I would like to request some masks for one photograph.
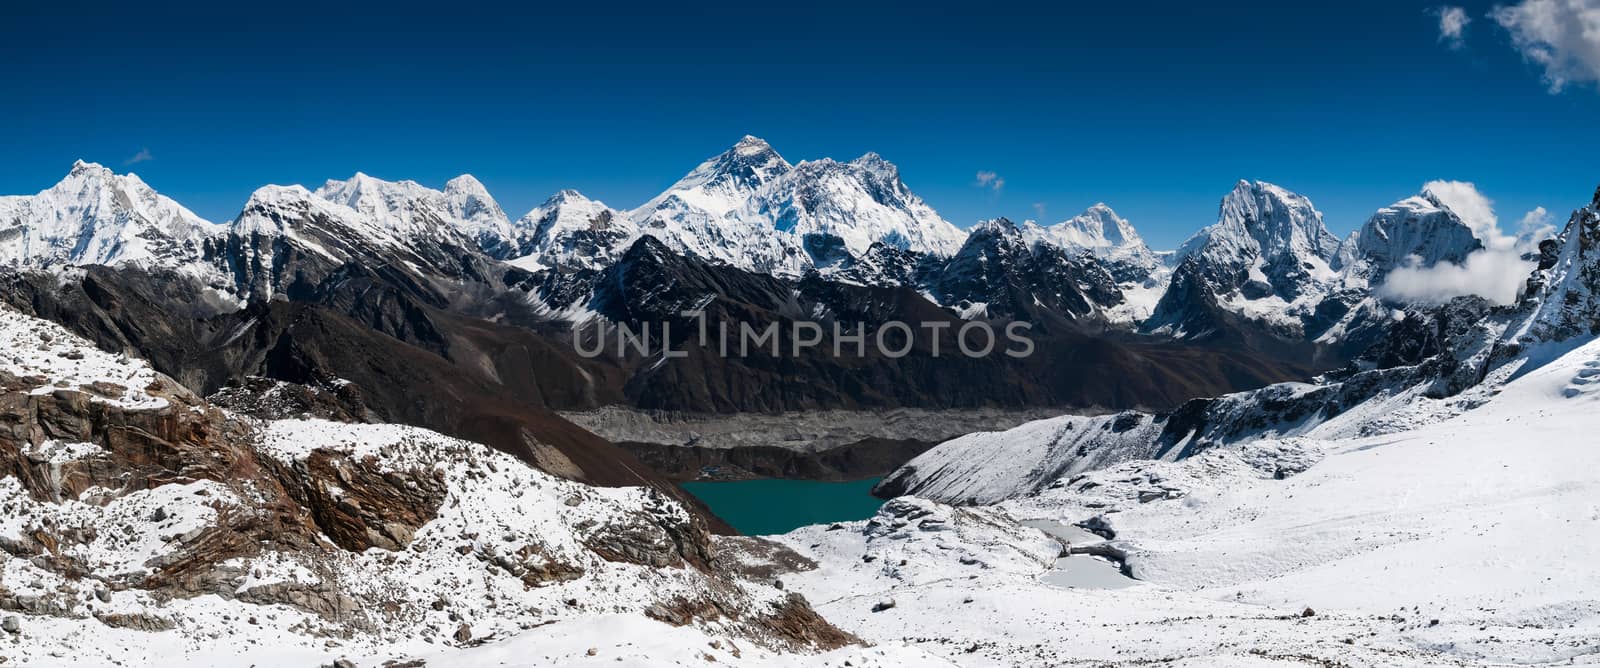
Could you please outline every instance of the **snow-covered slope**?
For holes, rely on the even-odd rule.
[[[1499,362],[1505,348],[1507,327],[1519,316],[1507,309],[1495,310],[1482,299],[1465,298],[1432,312],[1411,311],[1391,328],[1385,339],[1350,365],[1310,383],[1283,383],[1214,398],[1193,399],[1174,411],[1155,415],[1132,411],[1106,416],[1064,416],[1026,424],[1004,432],[968,434],[935,447],[884,478],[879,490],[900,494],[914,494],[947,502],[992,503],[1036,493],[1075,475],[1136,459],[1178,460],[1220,447],[1288,437],[1345,438],[1402,431],[1468,410],[1493,389],[1475,387]]]
[[[205,221],[176,202],[157,193],[134,174],[117,175],[102,165],[77,161],[64,180],[34,196],[0,196],[0,265],[33,268],[51,268],[70,265],[109,265],[132,264],[155,268],[198,268],[206,240],[224,233],[224,227]]]
[[[1366,665],[1413,666],[1588,664],[1600,649],[1600,585],[1590,565],[1600,559],[1594,474],[1600,458],[1589,437],[1600,425],[1600,340],[1530,348],[1493,380],[1476,407],[1456,417],[1380,437],[1271,439],[1211,450],[1180,462],[1141,461],[1061,478],[1060,484],[996,505],[955,508],[911,497],[891,501],[872,521],[798,530],[780,539],[819,565],[784,578],[839,625],[871,641],[915,643],[962,665],[1041,665],[1059,661],[1222,666]]]
[[[722,565],[701,522],[675,502],[645,488],[594,488],[553,477],[486,447],[413,427],[304,420],[257,421],[214,408],[139,361],[101,351],[58,326],[0,307],[0,340],[10,352],[0,365],[0,543],[0,587],[7,658],[27,666],[322,665],[342,657],[364,666],[423,655],[430,665],[496,665],[509,651],[560,656],[552,663],[583,660],[659,665],[677,661],[736,662],[748,651],[751,661],[789,666],[851,642],[789,591]],[[824,658],[888,666],[926,658],[914,650],[843,648]],[[663,635],[648,651],[618,632]]]
[[[1544,345],[1533,348],[1505,370],[1511,378],[1480,405],[1453,419],[1382,437],[1301,442],[1321,460],[1288,480],[1206,480],[1202,462],[1173,467],[1191,478],[1167,477],[1182,504],[1112,501],[1121,512],[1106,516],[1125,546],[1134,576],[1219,596],[1284,607],[1308,605],[1381,612],[1424,604],[1434,616],[1465,625],[1477,617],[1535,615],[1600,622],[1600,611],[1583,602],[1600,595],[1600,582],[1583,566],[1600,557],[1600,540],[1585,527],[1597,521],[1591,498],[1600,485],[1593,475],[1600,460],[1587,435],[1600,425],[1595,409],[1600,402],[1600,340]],[[1558,576],[1540,564],[1573,564],[1566,576]],[[1072,496],[1065,488],[1042,496],[1040,504]],[[1097,481],[1129,476],[1125,469],[1088,477]],[[1468,649],[1494,651],[1492,641],[1482,636]]]

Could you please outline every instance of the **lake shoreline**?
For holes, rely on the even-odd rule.
[[[786,533],[804,526],[864,520],[874,515],[883,502],[869,493],[881,478],[870,477],[851,481],[825,481],[766,479],[685,482],[680,486],[703,503],[715,514],[744,535],[772,535]]]

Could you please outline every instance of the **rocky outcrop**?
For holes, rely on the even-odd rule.
[[[653,493],[641,513],[598,526],[583,539],[585,547],[608,561],[637,564],[660,568],[691,566],[702,571],[710,570],[713,559],[710,534],[704,523]]]
[[[307,457],[288,465],[272,462],[268,467],[284,485],[291,499],[310,510],[311,517],[323,534],[345,550],[360,551],[374,547],[393,551],[405,548],[418,528],[434,518],[448,491],[438,471],[384,471],[375,458],[354,458],[339,452],[317,449]]]
[[[30,321],[40,328],[36,339],[20,337],[29,354],[0,361],[0,511],[19,520],[20,532],[0,535],[0,550],[15,561],[0,586],[0,610],[141,632],[174,631],[187,637],[222,605],[242,623],[208,631],[213,639],[263,625],[278,627],[276,638],[311,644],[328,637],[396,642],[419,632],[447,641],[449,628],[471,628],[463,646],[505,636],[508,628],[530,628],[552,607],[641,613],[691,592],[702,607],[685,621],[773,648],[828,649],[853,640],[816,616],[804,602],[750,581],[717,556],[707,523],[665,494],[643,489],[603,491],[544,475],[484,446],[406,427],[307,420],[261,421],[218,408],[137,362],[114,358],[61,331],[1,310],[0,328]],[[138,382],[139,388],[90,379],[85,370]],[[78,369],[71,373],[26,373],[40,365]]]
[[[147,562],[147,573],[101,574],[67,554],[66,545],[95,543],[95,527],[53,523],[45,516],[24,542],[7,545],[9,553],[34,555],[45,570],[103,581],[112,589],[145,591],[160,600],[214,594],[263,604],[281,603],[336,619],[352,619],[361,606],[331,589],[281,586],[238,593],[233,583],[241,574],[229,561],[257,556],[267,549],[319,552],[330,540],[349,550],[375,546],[392,550],[404,548],[414,530],[431,518],[444,496],[440,486],[425,474],[400,472],[378,475],[370,464],[319,457],[314,465],[286,468],[250,449],[254,426],[205,403],[181,387],[163,378],[141,391],[160,402],[159,407],[126,407],[106,397],[121,397],[126,389],[105,386],[61,387],[47,393],[27,392],[44,380],[0,377],[0,468],[20,482],[34,501],[56,505],[69,500],[101,506],[131,493],[208,482],[194,493],[214,496],[212,521],[167,538],[165,550]],[[89,455],[63,461],[51,458],[43,449],[59,442],[93,446]],[[141,520],[154,526],[124,525],[123,532],[155,531],[170,516],[163,506]],[[152,626],[148,619],[113,617],[110,624],[141,628]],[[343,498],[305,492],[338,484],[349,494]]]

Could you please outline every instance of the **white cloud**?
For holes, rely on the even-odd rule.
[[[1036,202],[1032,204],[1032,206],[1038,218],[1043,219],[1046,211],[1046,204],[1043,202]]]
[[[1003,189],[1006,180],[993,171],[985,170],[981,170],[977,172],[975,186],[990,189],[998,193]]]
[[[1519,246],[1536,246],[1539,241],[1554,236],[1556,229],[1553,223],[1553,217],[1544,207],[1540,206],[1528,212],[1520,219],[1517,234],[1517,242]]]
[[[1393,270],[1385,279],[1381,292],[1385,297],[1413,303],[1441,303],[1458,296],[1476,295],[1503,305],[1515,300],[1535,265],[1522,259],[1524,254],[1536,250],[1537,243],[1554,231],[1549,214],[1540,206],[1520,218],[1517,236],[1511,236],[1502,231],[1491,201],[1468,182],[1437,180],[1423,186],[1467,224],[1485,248],[1470,255],[1460,264],[1442,262],[1430,267],[1419,266],[1420,258],[1412,257],[1407,265]]]
[[[1436,180],[1424,184],[1424,190],[1432,193],[1449,209],[1458,215],[1480,241],[1488,248],[1507,247],[1513,245],[1515,240],[1502,233],[1499,228],[1492,201],[1480,193],[1474,183],[1458,181]]]
[[[1544,68],[1544,78],[1552,93],[1559,92],[1571,83],[1600,82],[1600,0],[1525,0],[1519,4],[1497,7],[1488,15],[1510,33],[1513,44],[1525,59]]]
[[[123,165],[131,165],[149,161],[154,159],[151,151],[147,148],[142,148],[138,153],[123,161]]]
[[[1438,17],[1439,41],[1446,44],[1451,48],[1459,50],[1465,47],[1465,29],[1471,21],[1463,8],[1456,6],[1439,6],[1430,11]]]
[[[1430,267],[1411,265],[1395,269],[1387,277],[1381,291],[1387,297],[1415,303],[1442,303],[1459,296],[1478,295],[1498,304],[1507,304],[1514,301],[1535,265],[1521,259],[1520,253],[1509,249],[1483,250],[1472,254],[1460,265],[1442,262]]]

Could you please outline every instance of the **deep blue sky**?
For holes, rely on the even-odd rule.
[[[1538,204],[1564,219],[1600,182],[1593,156],[1600,130],[1600,96],[1591,85],[1552,94],[1478,2],[1463,3],[1472,19],[1461,51],[1441,45],[1430,3],[1361,1],[1333,3],[1161,3],[1135,8],[1071,8],[990,3],[875,10],[862,2],[826,7],[678,4],[645,7],[479,9],[451,4],[226,5],[156,8],[133,3],[0,7],[0,129],[0,193],[27,194],[52,185],[78,157],[137,172],[158,189],[215,221],[230,219],[255,187],[265,183],[317,183],[358,171],[437,186],[456,173],[473,172],[515,217],[560,188],[573,187],[622,209],[635,206],[746,133],[766,138],[791,161],[828,156],[846,160],[873,149],[901,166],[904,180],[949,219],[963,226],[996,215],[1060,220],[1101,199],[1132,220],[1156,246],[1169,247],[1215,218],[1217,203],[1239,177],[1268,180],[1309,195],[1341,235],[1378,208],[1437,178],[1470,180],[1494,200],[1506,226]],[[979,169],[1006,179],[1000,193],[974,186]],[[144,148],[153,159],[123,166]]]

